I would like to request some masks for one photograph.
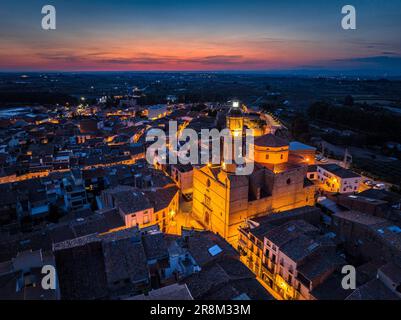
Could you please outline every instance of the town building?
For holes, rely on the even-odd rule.
[[[273,215],[248,220],[246,225],[240,228],[240,236],[238,244],[238,248],[241,254],[241,261],[259,277],[266,285],[272,291],[281,299],[310,300],[317,299],[312,292],[328,279],[332,274],[341,269],[345,262],[336,252],[335,243],[326,235],[321,235],[318,229],[320,210],[313,207],[304,207]]]
[[[183,195],[189,196],[192,195],[193,191],[193,166],[190,164],[182,165],[184,164],[173,164],[175,165],[171,165],[171,175],[172,179],[176,182],[178,187]]]
[[[316,148],[297,141],[291,141],[289,145],[289,151],[292,162],[305,163],[309,165],[313,165],[315,162]]]
[[[183,230],[181,239],[183,247],[186,248],[187,255],[195,268],[193,273],[178,282],[186,285],[192,297],[196,300],[272,300],[273,298],[256,279],[254,274],[240,261],[238,252],[232,247],[220,236],[208,231]]]
[[[157,105],[153,105],[147,108],[147,115],[148,119],[153,120],[159,119],[165,117],[167,114],[167,106],[163,104],[159,104]]]
[[[365,213],[351,210],[353,211],[345,211],[337,213],[332,216],[332,227],[337,239],[343,243],[346,251],[358,261],[377,261],[381,263],[391,262],[395,259],[399,259],[401,252],[401,228],[397,225],[386,219]]]
[[[353,193],[358,192],[362,177],[349,169],[345,169],[336,164],[318,164],[317,169],[318,179],[320,184],[324,190],[335,193]]]
[[[401,267],[391,262],[380,267],[377,271],[376,276],[363,284],[359,286],[345,300],[401,300]]]
[[[125,223],[126,227],[132,227],[137,226],[141,228],[154,225],[158,225],[164,233],[169,222],[172,221],[179,208],[179,192],[176,186],[158,189],[157,191],[146,191],[130,186],[121,185],[105,190],[101,194],[102,208],[116,208],[120,214]]]
[[[307,179],[307,164],[289,163],[289,142],[272,134],[268,134],[254,138],[254,153],[248,161],[254,161],[254,171],[249,175],[235,175],[236,164],[207,165],[194,169],[193,178],[193,213],[208,229],[220,235],[235,246],[238,239],[238,229],[245,220],[255,217],[313,204],[315,203],[315,188],[312,182]],[[239,108],[234,106],[227,116],[227,126],[234,137],[243,136],[243,124],[242,113]]]
[[[42,286],[42,280],[44,276],[48,271],[44,274],[42,270],[44,266],[54,266],[55,262],[54,255],[50,252],[45,252],[40,249],[35,251],[29,250],[18,252],[15,257],[7,261],[0,262],[0,300],[56,300],[60,299],[60,292],[57,275],[53,283],[56,288],[48,290]]]

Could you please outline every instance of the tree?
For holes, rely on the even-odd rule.
[[[344,105],[347,106],[352,107],[354,104],[354,100],[352,96],[351,95],[347,95],[344,100]]]
[[[308,109],[308,114],[312,119],[316,119],[320,118],[321,119],[325,119],[326,115],[328,112],[330,108],[330,105],[326,102],[322,101],[318,101],[313,103],[312,103]]]
[[[262,104],[261,103],[260,108],[266,112],[274,112],[276,110],[276,106],[272,103],[267,102]]]
[[[310,131],[309,124],[307,120],[304,116],[300,115],[299,115],[292,121],[291,126],[291,133],[293,137],[293,138],[306,142],[310,139]]]

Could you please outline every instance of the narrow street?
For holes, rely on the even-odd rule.
[[[173,222],[172,220],[167,228],[166,233],[170,234],[181,235],[181,227],[199,229],[203,230],[204,229],[202,225],[192,217],[192,201],[188,201],[184,200],[182,196],[180,196],[180,205],[178,213],[174,217]]]
[[[270,294],[277,300],[284,300],[280,295],[266,284],[261,278],[257,277],[256,278],[257,280],[268,292]]]

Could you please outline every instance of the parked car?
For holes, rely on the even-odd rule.
[[[386,186],[385,185],[384,183],[378,183],[374,185],[373,188],[377,190],[384,190]]]
[[[366,181],[365,179],[363,183],[366,185],[370,187],[373,187],[375,185],[374,181],[367,179]]]
[[[315,160],[320,161],[323,157],[323,156],[319,154],[315,156]]]

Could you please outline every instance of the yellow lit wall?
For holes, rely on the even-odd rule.
[[[243,117],[235,117],[229,116],[231,117],[227,117],[227,127],[232,133],[234,135],[242,134],[243,127],[244,125],[244,121]]]
[[[243,176],[231,175],[222,170],[215,169],[205,166],[202,168],[194,168],[193,179],[193,214],[204,224],[207,229],[219,234],[232,244],[236,245],[238,237],[238,228],[244,223],[245,219],[268,214],[275,212],[287,210],[307,205],[314,205],[314,186],[304,188],[304,178],[306,174],[306,167],[302,167],[298,168],[278,174],[272,174],[265,177],[271,196],[251,201],[248,200],[249,186],[249,177]]]
[[[254,158],[253,156],[254,161],[259,163],[266,164],[279,164],[288,162],[288,156],[289,152],[288,150],[288,146],[279,148],[267,147],[254,146]]]

